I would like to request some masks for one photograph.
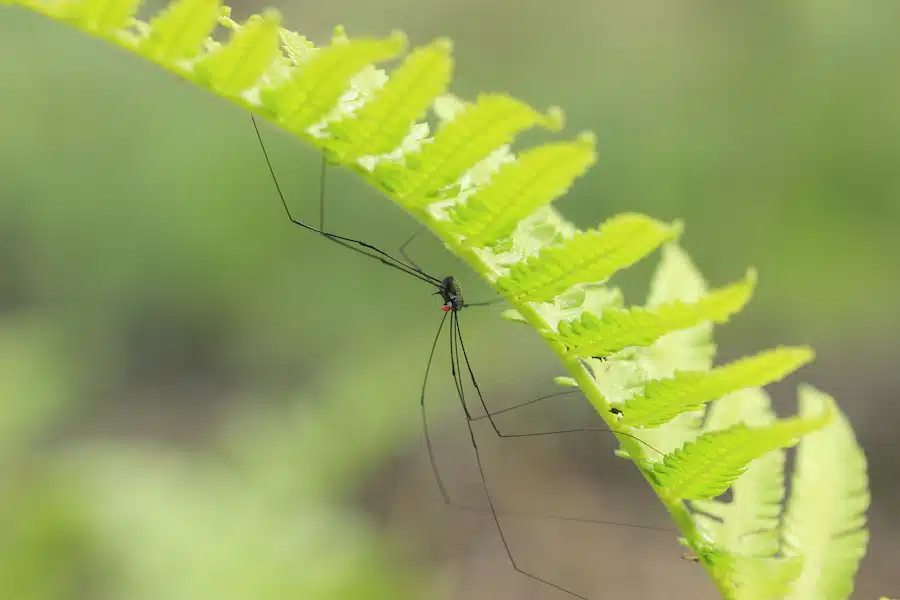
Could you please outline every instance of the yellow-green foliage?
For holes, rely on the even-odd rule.
[[[673,377],[664,379],[655,379],[647,383],[642,392],[632,397],[621,407],[624,413],[621,423],[634,427],[651,427],[660,425],[683,413],[697,410],[705,403],[721,398],[731,392],[746,388],[759,387],[781,379],[813,359],[813,352],[808,348],[778,348],[707,371],[676,371]]]
[[[559,244],[542,248],[538,256],[524,260],[511,266],[508,274],[497,281],[498,287],[512,295],[519,301],[551,301],[554,297],[567,291],[574,285],[586,281],[604,282],[618,270],[625,268],[651,253],[663,243],[674,238],[680,230],[680,226],[670,226],[638,214],[621,214],[610,219],[597,229],[580,232]]]
[[[239,25],[216,0],[177,0],[148,23],[134,20],[137,0],[12,0],[12,4],[28,8],[107,40],[233,102],[287,130],[327,154],[332,161],[355,172],[417,218],[510,301],[516,319],[531,325],[554,349],[569,374],[614,431],[636,435],[664,451],[664,456],[648,455],[644,445],[622,435],[620,454],[633,459],[724,597],[746,600],[782,597],[813,600],[847,598],[867,541],[865,514],[868,498],[865,460],[843,415],[829,397],[806,387],[802,390],[799,416],[777,420],[760,386],[781,379],[813,358],[809,348],[780,348],[713,369],[712,323],[724,323],[748,302],[757,281],[752,268],[743,281],[712,291],[675,241],[682,228],[635,214],[615,216],[594,231],[579,231],[550,207],[596,161],[595,136],[587,132],[513,153],[509,146],[518,133],[537,126],[556,132],[564,122],[558,108],[542,112],[504,94],[482,94],[473,103],[446,94],[454,67],[450,41],[439,40],[409,52],[389,75],[374,65],[403,55],[405,36],[350,39],[338,28],[330,45],[317,47],[297,33],[281,29],[279,14],[270,10]],[[607,279],[662,246],[663,256],[645,306],[627,307]],[[783,517],[785,447],[800,445],[787,512]],[[440,122],[433,135],[425,120],[431,110]],[[728,504],[715,498],[730,487],[734,495]],[[217,26],[229,30],[228,42],[217,41]]]
[[[560,322],[557,339],[564,343],[570,352],[581,357],[601,356],[605,357],[630,347],[649,345],[667,333],[690,328],[709,321],[723,323],[732,315],[742,309],[750,297],[756,281],[755,271],[750,270],[744,281],[711,292],[693,302],[688,303],[677,300],[649,309],[638,307],[627,309],[612,308],[604,310],[600,316],[586,310],[579,318]]]

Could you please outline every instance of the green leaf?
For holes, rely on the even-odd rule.
[[[679,414],[696,410],[706,403],[722,397],[731,392],[750,387],[760,387],[779,380],[811,361],[815,355],[809,347],[781,347],[707,371],[677,371],[672,378],[654,380],[648,383],[641,394],[629,400],[621,407],[623,412],[622,424],[634,427],[653,427],[667,422]]]
[[[276,10],[267,10],[262,16],[256,15],[250,17],[244,26],[234,31],[228,43],[202,59],[196,68],[199,78],[219,93],[228,96],[236,96],[254,85],[281,54],[279,30],[280,16]]]
[[[463,243],[466,247],[478,247],[490,245],[511,234],[522,219],[564,193],[581,174],[596,160],[595,139],[592,134],[583,134],[572,142],[550,143],[529,150],[521,154],[515,161],[504,164],[487,185],[480,188],[464,202],[452,208],[449,212],[453,223],[445,228],[449,231],[464,238]]]
[[[514,264],[507,275],[498,280],[497,285],[504,292],[521,302],[548,301],[579,283],[597,283],[605,281],[617,271],[630,266],[657,248],[660,244],[677,236],[681,229],[678,224],[668,225],[640,214],[624,213],[611,218],[597,229],[580,232],[557,245],[545,246],[538,255]]]
[[[854,576],[867,547],[866,511],[870,503],[866,459],[845,416],[836,407],[831,397],[809,386],[800,388],[800,414],[807,415],[828,411],[838,414],[829,426],[804,438],[798,449],[783,529],[784,555],[803,557],[803,570],[788,600],[843,600],[852,594]]]
[[[722,323],[744,306],[749,299],[755,286],[756,274],[751,268],[742,281],[709,293],[693,303],[677,301],[662,304],[652,310],[636,307],[629,309],[607,309],[599,317],[590,312],[584,312],[580,319],[559,322],[557,339],[568,347],[569,351],[581,357],[605,357],[632,346],[646,346],[668,333],[696,326],[708,321]]]
[[[511,142],[518,133],[535,126],[541,126],[556,131],[562,124],[562,114],[557,110],[551,110],[547,115],[543,115],[527,104],[509,96],[501,94],[480,94],[475,103],[464,105],[455,118],[442,124],[435,134],[431,143],[425,145],[415,154],[407,157],[407,164],[416,166],[407,171],[406,177],[395,184],[394,188],[403,205],[409,208],[421,207],[434,200],[433,195],[440,189],[457,181],[464,173],[497,149]]]
[[[204,51],[204,44],[216,26],[221,6],[219,0],[177,0],[162,11],[151,21],[149,33],[140,43],[140,50],[149,57],[160,62],[167,63],[195,57]]]
[[[385,154],[397,148],[409,133],[412,125],[424,116],[428,108],[437,96],[446,90],[451,76],[453,64],[451,53],[452,45],[448,39],[438,39],[427,46],[414,50],[392,74],[384,87],[359,109],[352,117],[330,124],[328,130],[333,138],[328,146],[346,162],[352,161],[364,156]]]
[[[65,3],[64,11],[67,18],[86,30],[95,32],[108,34],[124,28],[129,25],[140,4],[140,0],[78,0]]]
[[[374,63],[391,59],[403,52],[406,46],[406,36],[399,32],[384,39],[363,38],[336,42],[315,52],[306,62],[292,70],[292,74],[286,82],[273,90],[266,90],[267,102],[274,107],[281,123],[290,130],[301,131],[318,122],[333,108],[348,89],[352,78]]]
[[[713,498],[724,492],[746,469],[751,461],[774,449],[788,447],[796,444],[800,437],[825,426],[832,420],[834,410],[827,406],[819,415],[784,419],[767,426],[755,427],[739,424],[723,430],[706,433],[666,456],[662,463],[655,465],[654,470],[657,483],[665,497],[676,499],[704,499]]]

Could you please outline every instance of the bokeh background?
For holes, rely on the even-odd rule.
[[[424,286],[285,224],[246,114],[128,55],[20,9],[1,8],[0,27],[0,597],[12,599],[477,598],[555,600],[567,597],[514,574],[485,511],[445,508],[425,458],[417,404],[427,353],[441,313]],[[868,450],[872,480],[872,542],[859,576],[855,599],[900,594],[895,558],[900,552],[898,425],[897,313],[900,209],[900,6],[892,0],[793,0],[765,3],[698,0],[509,2],[482,0],[333,0],[329,3],[285,0],[278,4],[288,25],[322,43],[339,22],[356,36],[404,29],[417,44],[441,35],[454,38],[458,65],[454,91],[468,97],[479,91],[509,91],[539,107],[564,107],[570,133],[589,128],[599,135],[600,162],[558,206],[584,227],[625,209],[687,221],[684,243],[714,286],[733,281],[752,263],[762,274],[755,302],[717,335],[722,361],[781,343],[811,343],[819,360],[772,391],[785,413],[793,411],[796,384],[805,379],[836,396]],[[510,517],[504,522],[521,565],[592,598],[715,598],[698,565],[684,561],[670,532]],[[604,435],[498,443],[480,428],[488,476],[499,503],[508,509],[666,528],[666,520],[630,465],[614,456]],[[559,368],[534,334],[498,319],[499,310],[472,310],[462,316],[467,345],[489,403],[499,408],[550,391]],[[452,391],[446,353],[439,352],[428,398],[439,464],[455,500],[477,508],[485,505],[465,428]],[[414,232],[414,222],[353,177],[333,170],[328,179],[328,220],[334,230],[392,249]],[[274,129],[263,129],[281,182],[297,212],[316,216],[318,155]],[[457,274],[473,301],[491,293],[432,239],[422,237],[411,251],[432,274]],[[522,429],[591,421],[585,403],[571,397],[510,420]],[[641,301],[653,260],[620,279],[632,301]],[[234,14],[241,18],[263,7],[239,1]]]

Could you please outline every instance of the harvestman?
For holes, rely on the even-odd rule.
[[[430,349],[420,395],[420,408],[427,452],[436,483],[445,503],[456,508],[479,510],[475,507],[456,504],[452,501],[438,470],[428,428],[425,405],[425,393],[431,366],[440,336],[449,316],[451,372],[459,399],[463,408],[480,478],[488,503],[488,507],[510,563],[515,571],[542,584],[581,600],[590,600],[584,596],[523,569],[518,566],[498,516],[502,514],[507,515],[539,517],[568,521],[614,525],[643,529],[671,532],[675,530],[651,526],[617,523],[592,519],[506,512],[498,510],[491,495],[472,423],[487,418],[494,432],[498,437],[507,439],[554,435],[590,431],[613,433],[610,429],[595,427],[577,428],[525,433],[502,432],[493,417],[555,397],[579,391],[573,390],[553,393],[492,413],[488,408],[476,379],[464,344],[459,321],[459,313],[463,308],[493,305],[503,299],[468,304],[464,299],[460,283],[452,276],[438,278],[426,273],[407,255],[406,250],[417,234],[406,240],[399,250],[403,261],[366,242],[329,232],[324,229],[325,206],[324,201],[326,162],[323,158],[319,182],[320,197],[319,228],[298,219],[292,215],[277,179],[255,118],[251,117],[256,135],[278,196],[290,222],[355,252],[370,258],[432,286],[435,290],[432,295],[439,295],[443,302],[441,308],[444,313]],[[485,414],[473,417],[465,400],[464,379],[460,361],[465,362],[465,367]],[[623,432],[615,432],[619,435],[630,437],[661,454],[658,450],[634,436]]]

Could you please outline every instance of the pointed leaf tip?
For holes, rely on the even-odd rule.
[[[402,51],[405,50],[408,45],[408,37],[404,31],[396,29],[391,31],[391,33],[388,38],[390,40]]]
[[[436,48],[443,51],[449,55],[453,50],[453,43],[451,39],[445,37],[441,37],[434,40],[433,45]]]
[[[547,110],[545,123],[547,128],[551,131],[556,132],[561,131],[565,125],[565,115],[563,109],[557,106],[552,106]]]
[[[595,133],[589,130],[586,130],[578,134],[578,139],[582,142],[589,145],[595,145],[597,137]]]

